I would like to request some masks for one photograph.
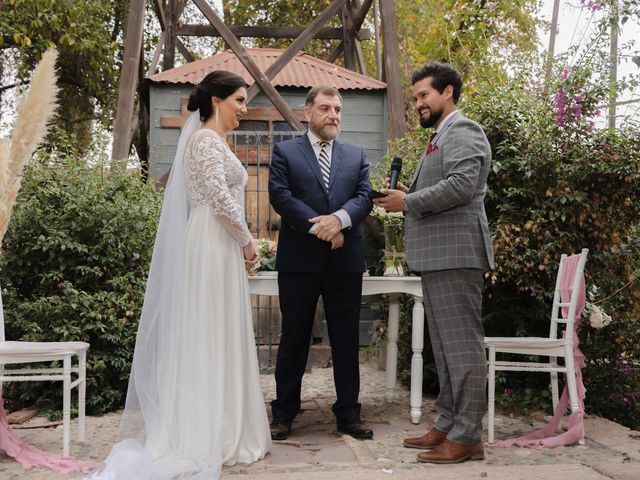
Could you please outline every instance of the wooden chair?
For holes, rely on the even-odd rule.
[[[580,320],[574,316],[581,311],[584,306],[584,267],[587,259],[588,249],[583,249],[580,254],[572,257],[562,254],[556,280],[552,307],[549,337],[485,337],[485,347],[488,351],[488,443],[494,443],[495,395],[495,377],[496,371],[550,372],[553,408],[555,412],[559,400],[558,385],[558,372],[565,373],[571,409],[575,413],[579,408],[579,402],[574,361],[575,323]],[[549,357],[547,362],[500,360],[496,360],[496,354],[504,354]],[[570,300],[563,303],[561,293],[562,284],[566,284],[570,280]],[[568,263],[577,261],[571,280],[564,277]],[[564,364],[558,364],[558,357],[564,358]],[[559,326],[565,324],[564,330]]]
[[[33,342],[5,341],[4,320],[2,309],[2,301],[0,296],[0,394],[2,390],[2,382],[21,381],[62,381],[63,385],[63,456],[69,456],[70,433],[71,391],[74,387],[78,387],[78,406],[79,440],[83,441],[85,437],[85,407],[86,385],[86,352],[90,345],[84,342]],[[55,362],[61,362],[62,367],[17,368],[4,369],[4,365],[27,364],[41,362]],[[77,360],[75,367],[72,363],[75,356]]]

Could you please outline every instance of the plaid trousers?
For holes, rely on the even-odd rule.
[[[486,356],[484,348],[484,330],[481,320],[482,288],[482,269],[453,269],[423,272],[421,273],[426,318],[439,379],[440,392],[435,405],[439,417],[435,425],[438,430],[448,432],[448,438],[452,441],[468,445],[480,442],[482,434],[482,420],[487,408],[486,386],[487,376]]]

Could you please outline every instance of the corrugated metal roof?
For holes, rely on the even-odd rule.
[[[276,76],[271,83],[276,87],[300,87],[309,88],[322,85],[327,85],[344,90],[378,90],[387,88],[385,83],[311,56],[305,53],[299,52]],[[231,50],[227,50],[210,57],[202,59],[150,76],[148,80],[155,83],[188,84],[196,84],[209,73],[215,70],[227,70],[242,76],[249,85],[254,83],[253,78]],[[246,49],[262,72],[266,71],[284,51],[283,49],[267,48],[251,48]]]

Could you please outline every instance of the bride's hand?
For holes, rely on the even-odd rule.
[[[242,248],[243,252],[245,267],[246,271],[250,271],[253,267],[259,260],[260,258],[256,241],[253,238],[249,243]]]

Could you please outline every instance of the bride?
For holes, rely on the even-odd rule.
[[[236,128],[246,111],[246,85],[241,77],[227,71],[214,71],[206,76],[196,87],[189,100],[188,109],[193,112],[183,128],[165,195],[136,342],[125,410],[119,432],[119,440],[100,469],[87,478],[105,480],[134,480],[205,479],[218,478],[223,464],[250,463],[263,458],[272,445],[259,375],[246,271],[259,260],[257,246],[248,229],[244,214],[244,190],[248,177],[242,164],[229,148],[225,139],[228,130]]]

